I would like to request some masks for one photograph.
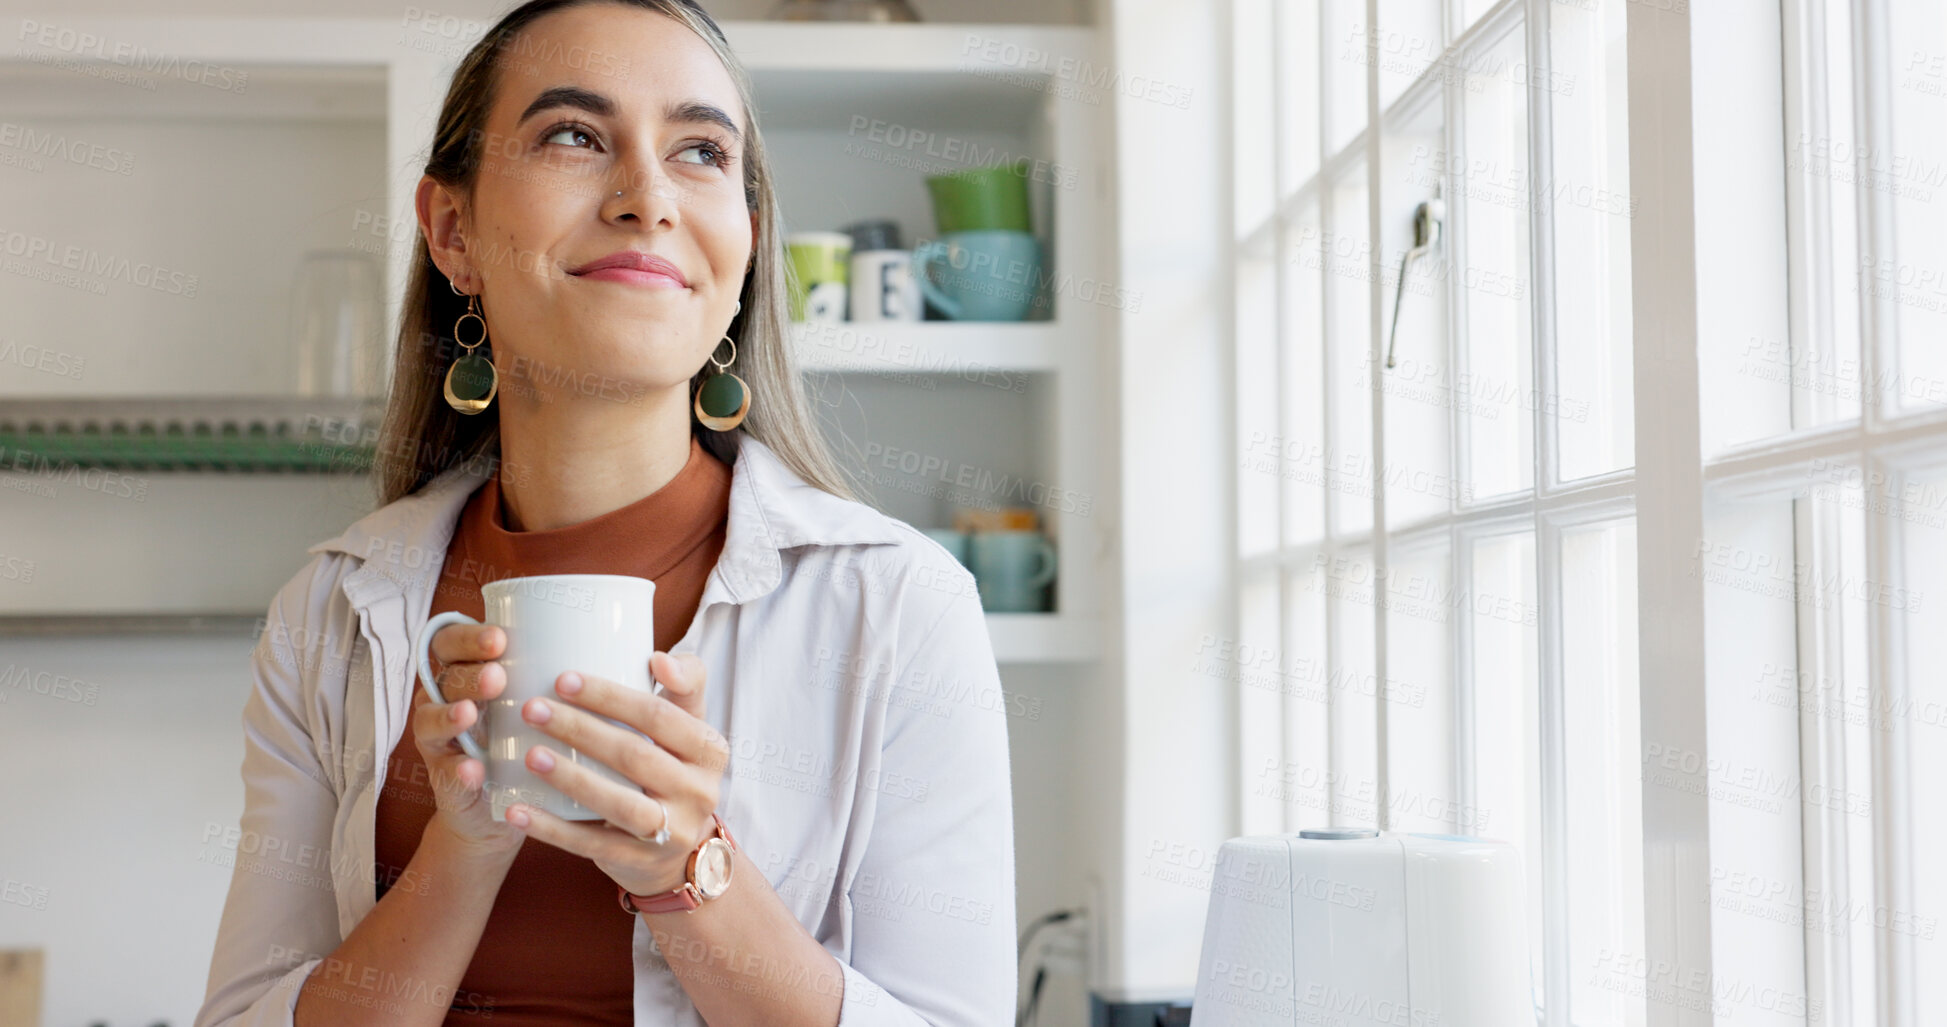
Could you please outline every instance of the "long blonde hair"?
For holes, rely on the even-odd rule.
[[[781,220],[748,77],[716,23],[692,0],[530,0],[509,12],[475,44],[458,66],[442,106],[425,174],[462,195],[470,195],[481,164],[487,121],[500,71],[497,55],[519,43],[519,34],[539,16],[588,3],[615,3],[659,13],[689,27],[714,50],[736,85],[744,112],[743,173],[747,207],[758,215],[755,253],[729,333],[738,346],[734,369],[751,390],[749,415],[739,428],[771,449],[806,482],[845,499],[857,498],[833,459],[815,423],[787,343],[786,266],[780,242]],[[402,309],[393,377],[372,472],[381,505],[410,495],[453,466],[494,460],[498,455],[498,410],[463,416],[444,402],[443,375],[458,352],[452,328],[467,306],[434,263],[423,233],[418,233]],[[693,423],[692,429],[710,451],[728,464],[733,458],[733,439]],[[706,364],[691,381],[692,392],[705,376]]]

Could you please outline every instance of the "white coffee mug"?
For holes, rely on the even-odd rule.
[[[910,251],[899,249],[855,252],[851,258],[849,287],[851,320],[860,322],[919,321],[924,317],[920,286],[915,276]]]
[[[555,698],[554,681],[567,670],[600,677],[649,693],[661,690],[648,669],[654,648],[653,581],[637,577],[592,574],[538,576],[497,580],[482,586],[484,622],[453,611],[432,617],[421,631],[414,649],[420,678],[433,701],[445,703],[430,665],[429,646],[438,630],[452,624],[494,624],[506,632],[506,646],[499,661],[506,673],[506,687],[496,699],[483,703],[475,726],[486,738],[483,746],[468,734],[458,736],[463,749],[486,766],[485,790],[495,819],[504,821],[507,808],[523,802],[570,820],[600,820],[602,816],[567,797],[525,766],[526,753],[535,744],[546,744],[565,761],[576,763],[631,790],[640,787],[604,764],[561,743],[521,717],[521,705],[538,695]]]

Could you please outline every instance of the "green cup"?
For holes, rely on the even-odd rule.
[[[939,233],[985,230],[1031,232],[1028,195],[1026,162],[1025,158],[1004,165],[966,170],[926,178],[926,183],[930,192]]]
[[[793,273],[789,297],[789,317],[794,321],[838,322],[845,320],[851,238],[846,234],[835,232],[810,231],[789,234],[786,239],[787,258]]]

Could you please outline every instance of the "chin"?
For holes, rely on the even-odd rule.
[[[598,398],[626,402],[638,402],[648,394],[688,382],[693,370],[685,370],[681,356],[674,352],[645,352],[640,340],[616,341],[614,346],[594,346],[570,353],[517,354],[501,371],[506,381],[504,388],[517,383],[545,402]]]

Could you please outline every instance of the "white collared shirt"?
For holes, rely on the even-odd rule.
[[[1014,856],[1005,707],[992,647],[972,577],[943,548],[901,521],[807,485],[765,445],[738,431],[724,549],[704,588],[697,614],[673,652],[698,652],[708,670],[707,719],[732,746],[717,808],[742,849],[808,931],[840,962],[843,981],[767,981],[771,986],[842,987],[841,1026],[1011,1023],[1016,997]],[[487,471],[462,467],[363,518],[338,538],[311,547],[314,558],[277,594],[253,658],[254,686],[244,710],[246,800],[235,864],[197,1025],[288,1025],[305,978],[375,905],[374,814],[389,755],[403,733],[412,695],[411,644],[424,622],[460,511]],[[637,1024],[703,1024],[639,917],[634,927],[635,1017]]]

